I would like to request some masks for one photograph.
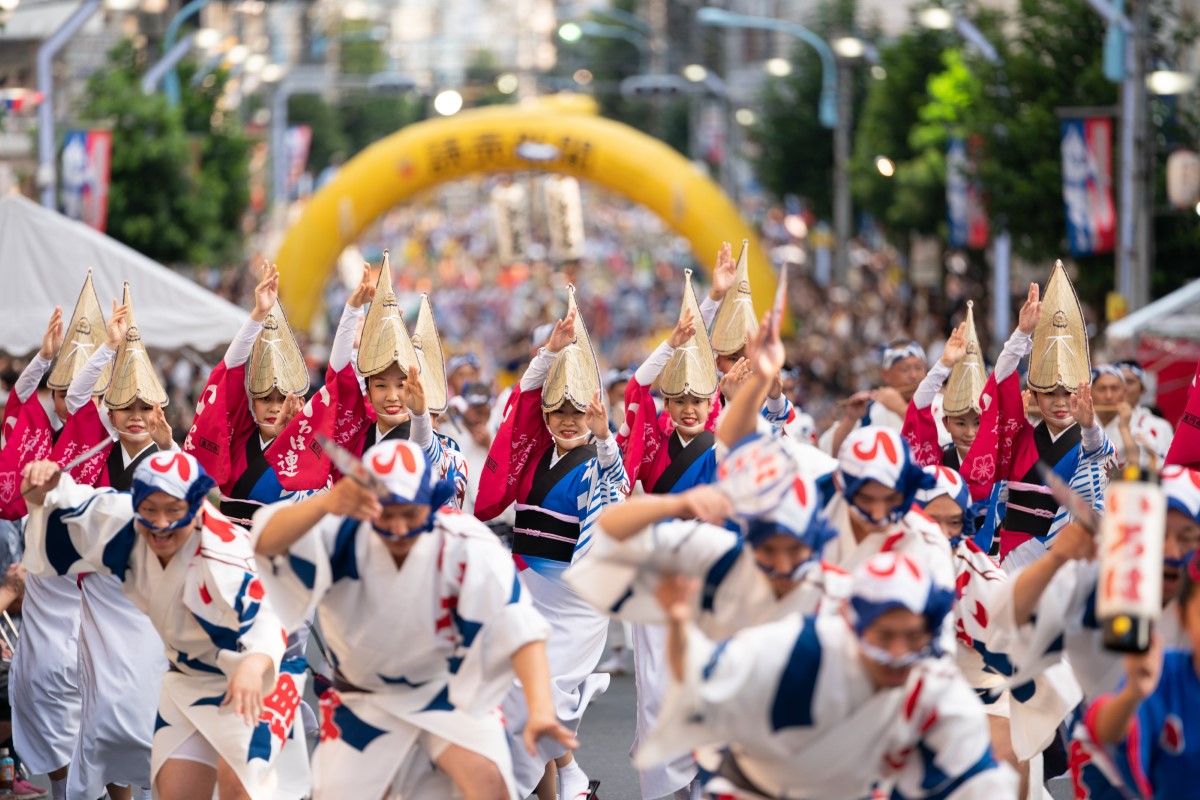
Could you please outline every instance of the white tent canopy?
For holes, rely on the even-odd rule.
[[[63,306],[64,325],[70,316],[89,267],[93,269],[94,284],[106,319],[110,316],[113,299],[120,299],[123,281],[130,282],[135,317],[144,342],[152,349],[172,350],[187,347],[206,353],[230,342],[249,313],[110,237],[18,195],[0,198],[0,319],[0,350],[15,355],[26,355],[39,348],[45,327],[55,305]]]
[[[1109,341],[1131,339],[1143,334],[1157,335],[1175,338],[1200,339],[1200,280],[1194,280],[1171,293],[1108,326],[1104,333]]]

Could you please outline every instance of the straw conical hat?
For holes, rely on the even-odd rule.
[[[385,250],[383,263],[376,286],[376,292],[365,319],[358,355],[358,372],[365,378],[383,372],[395,362],[406,376],[410,365],[418,364],[417,354],[401,314],[391,281],[388,252]]]
[[[684,291],[680,319],[690,310],[696,325],[696,333],[676,350],[663,368],[658,388],[663,396],[669,398],[679,397],[688,394],[703,398],[715,396],[718,388],[718,379],[712,347],[700,316],[699,306],[691,280],[691,270],[686,270]]]
[[[714,318],[710,334],[711,345],[714,352],[719,355],[731,355],[742,349],[758,330],[758,324],[753,307],[748,267],[748,240],[743,240],[736,267],[735,284],[726,294],[719,305]]]
[[[64,330],[64,341],[58,357],[46,383],[50,389],[66,391],[75,376],[95,351],[106,340],[106,324],[92,280],[92,271],[90,267],[68,325]],[[93,390],[95,394],[102,394],[108,386],[112,375],[111,362],[103,371]]]
[[[547,377],[542,393],[542,407],[544,411],[556,410],[568,401],[581,410],[586,409],[601,386],[599,366],[582,317],[579,313],[575,298],[575,288],[568,285],[568,312],[576,310],[575,327],[576,339],[559,353]]]
[[[129,284],[124,283],[123,305],[129,306],[128,322],[129,326],[124,341],[119,345],[113,364],[113,377],[104,397],[104,403],[108,408],[117,410],[127,408],[139,399],[151,405],[156,404],[165,407],[168,403],[169,398],[151,363],[138,329],[132,306]]]
[[[417,355],[422,384],[425,394],[428,410],[433,413],[441,413],[445,411],[449,402],[444,355],[431,304],[427,294],[422,294],[418,316],[412,339]]]
[[[246,391],[251,398],[264,398],[276,389],[285,394],[305,395],[309,388],[309,374],[302,354],[280,305],[277,301],[274,307],[264,320],[263,326],[254,343],[246,375]]]
[[[1042,296],[1041,314],[1033,335],[1033,343],[1027,383],[1030,389],[1040,392],[1053,392],[1060,384],[1074,393],[1080,384],[1090,382],[1090,359],[1085,322],[1080,304],[1072,284],[1061,261],[1057,261]]]
[[[943,401],[943,411],[948,416],[955,417],[964,415],[971,411],[982,412],[979,400],[986,383],[986,366],[983,359],[973,316],[973,301],[968,301],[968,309],[966,321],[966,354],[962,361],[955,365],[946,383]]]

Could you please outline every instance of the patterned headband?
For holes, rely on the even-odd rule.
[[[884,369],[888,369],[901,359],[914,356],[919,358],[922,362],[926,361],[926,354],[922,347],[914,341],[902,341],[885,346],[883,350],[882,363]]]

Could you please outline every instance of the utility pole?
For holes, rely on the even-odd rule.
[[[852,71],[846,58],[837,57],[837,123],[834,130],[834,163],[833,212],[836,243],[833,280],[836,285],[846,285],[849,267],[848,251],[852,224],[852,212],[849,180],[850,134],[852,123]]]

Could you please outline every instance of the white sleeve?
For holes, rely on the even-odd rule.
[[[612,466],[615,462],[620,460],[620,452],[614,436],[610,434],[608,438],[603,440],[596,440],[598,462],[603,470]]]
[[[920,383],[913,396],[911,401],[917,409],[924,409],[929,407],[951,373],[952,368],[944,366],[939,359],[929,370],[926,376]]]
[[[1016,329],[1005,344],[1003,349],[997,360],[994,372],[997,384],[1002,382],[1015,372],[1022,358],[1030,353],[1032,349],[1032,337]]]
[[[246,321],[230,344],[223,359],[227,368],[234,368],[240,366],[248,360],[251,354],[255,340],[262,329],[262,323],[248,317]]]
[[[20,403],[25,403],[35,392],[42,378],[51,365],[51,361],[43,358],[37,353],[22,372],[14,386]]]
[[[551,353],[543,347],[538,352],[526,370],[520,381],[520,391],[528,391],[543,386],[548,375],[550,369],[557,357],[558,353]]]
[[[529,594],[518,579],[513,561],[495,538],[484,540],[463,537],[447,540],[447,570],[454,571],[444,585],[453,586],[455,579],[462,582],[456,589],[457,602],[455,620],[466,654],[449,684],[451,703],[468,714],[481,715],[497,708],[512,685],[513,679],[512,657],[528,644],[549,639],[550,628],[543,616],[534,608]]]
[[[1108,438],[1105,433],[1099,422],[1093,422],[1091,428],[1084,428],[1080,434],[1084,444],[1084,452],[1091,453],[1095,452],[1104,446],[1104,441]]]
[[[673,354],[675,349],[664,340],[637,369],[635,373],[635,379],[638,384],[646,387],[651,386]]]
[[[903,765],[896,779],[894,796],[908,800],[935,798],[942,800],[988,800],[1001,797],[1016,797],[1018,782],[1016,773],[1005,763],[993,757],[984,707],[953,664],[945,660],[926,667],[921,681],[915,685],[906,704],[906,718],[912,717],[920,727],[919,747],[905,748]],[[894,756],[888,753],[884,761],[891,761]]]
[[[91,400],[92,394],[104,370],[115,357],[116,353],[105,343],[100,345],[73,379],[67,391],[66,400],[68,413],[74,414]]]
[[[710,574],[714,565],[732,553],[735,561],[743,550],[737,536],[724,528],[697,521],[673,519],[656,523],[624,540],[613,539],[599,524],[589,556],[575,562],[566,573],[566,580],[584,599],[606,614],[611,614],[627,621],[652,624],[665,622],[665,618],[654,596],[660,575],[667,572],[702,578]]]
[[[421,415],[410,413],[411,424],[410,429],[410,440],[424,450],[428,449],[430,444],[434,437],[431,416],[428,411]]]
[[[654,729],[635,755],[635,765],[644,768],[711,744],[739,741],[761,741],[768,736],[771,706],[788,659],[779,654],[791,653],[804,627],[815,623],[815,618],[806,619],[795,615],[783,620],[747,629],[719,644],[707,639],[695,625],[689,626],[683,680],[679,682],[667,667],[665,696]],[[811,657],[797,649],[795,659],[811,664]]]
[[[29,572],[42,577],[90,572],[99,572],[104,574],[123,573],[137,535],[129,524],[134,514],[130,494],[78,484],[68,475],[64,474],[55,489],[48,492],[42,505],[31,504],[25,532],[25,563]]]
[[[711,327],[717,311],[720,304],[719,301],[712,300],[710,296],[706,294],[700,305],[700,312],[702,321],[706,329]]]
[[[350,363],[359,319],[363,314],[363,307],[351,307],[348,303],[344,309],[338,325],[330,351],[329,365],[335,372],[339,372]]]
[[[292,633],[311,618],[321,600],[332,585],[331,553],[342,518],[326,516],[322,519],[289,548],[287,553],[269,558],[258,557],[259,574],[271,603],[285,630]],[[291,505],[291,501],[284,501],[261,508],[254,515],[250,534],[251,542],[256,543],[268,521],[281,508]]]
[[[765,413],[770,415],[774,418],[785,417],[789,409],[789,400],[782,394],[778,397],[774,398],[767,396],[765,403]]]

